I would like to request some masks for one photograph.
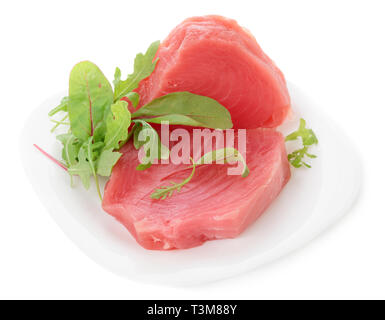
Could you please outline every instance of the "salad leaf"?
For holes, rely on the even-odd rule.
[[[305,155],[310,158],[316,158],[316,155],[308,153],[308,147],[306,146],[302,148],[294,151],[288,155],[288,159],[291,164],[296,168],[299,168],[303,166],[310,168],[312,167],[307,163],[303,161],[303,159]]]
[[[84,148],[80,148],[80,150],[78,156],[78,162],[72,166],[68,167],[68,172],[71,176],[75,175],[79,176],[82,182],[84,187],[89,190],[90,184],[90,178],[92,174],[92,171],[88,161],[87,162],[86,152]]]
[[[130,100],[134,108],[136,108],[139,102],[140,98],[139,94],[136,92],[130,92],[126,97]]]
[[[139,119],[136,120],[133,120],[135,124],[134,129],[134,146],[137,150],[143,147],[147,158],[147,161],[138,165],[136,169],[139,170],[144,170],[150,167],[152,163],[155,159],[168,159],[170,151],[165,145],[163,145],[157,132],[151,125],[144,121]]]
[[[55,124],[53,128],[52,127],[51,132],[54,132],[58,126],[62,124],[69,125],[69,123],[65,122],[64,122],[68,117],[68,112],[67,114],[68,108],[68,104],[69,98],[67,97],[63,97],[59,105],[51,110],[48,114],[51,118],[52,117],[59,112],[64,112],[66,113],[64,117],[59,121],[54,119],[51,119],[51,122],[54,122]]]
[[[98,146],[93,144],[93,136],[89,137],[88,141],[83,144],[82,148],[86,148],[86,155],[92,175],[94,176],[98,194],[101,201],[102,199],[97,173],[96,175],[96,167],[95,158],[97,158],[97,155],[95,155],[95,149],[97,149],[99,145]]]
[[[217,101],[208,97],[198,95],[188,92],[175,92],[163,96],[154,100],[142,107],[137,111],[133,113],[133,118],[144,118],[143,121],[154,123],[161,123],[161,121],[169,121],[169,124],[173,124],[203,127],[217,129],[225,129],[232,128],[231,116],[228,110]]]
[[[155,57],[157,51],[161,41],[157,41],[152,43],[145,54],[139,53],[136,57],[134,63],[134,72],[128,76],[126,80],[121,80],[121,73],[119,68],[116,68],[114,80],[115,89],[114,92],[114,101],[120,100],[121,98],[125,96],[138,87],[140,81],[150,76],[154,69],[158,61]]]
[[[163,200],[173,195],[174,191],[180,192],[181,188],[190,182],[195,172],[196,166],[213,163],[214,161],[223,160],[226,162],[234,161],[238,161],[242,163],[244,168],[242,173],[242,177],[246,178],[250,172],[247,166],[246,162],[241,154],[237,149],[233,148],[222,148],[209,152],[205,154],[196,162],[191,158],[190,159],[192,163],[192,171],[189,177],[179,183],[171,181],[171,185],[158,187],[151,195],[151,199]]]
[[[250,171],[242,155],[237,149],[233,148],[224,148],[220,149],[214,150],[203,155],[196,163],[198,165],[206,164],[210,164],[216,161],[223,160],[226,162],[230,162],[235,161],[241,162],[243,166],[242,177],[246,177],[249,175]]]
[[[76,138],[73,134],[69,133],[67,134],[63,134],[59,135],[56,137],[63,145],[62,154],[62,158],[64,161],[67,167],[69,167],[73,166],[77,163],[77,159],[80,147],[80,143],[77,143]]]
[[[192,158],[190,158],[192,163],[192,171],[191,173],[186,179],[179,183],[177,183],[170,181],[171,185],[167,186],[162,186],[156,189],[155,190],[151,195],[151,199],[163,200],[173,195],[174,191],[180,192],[181,188],[187,184],[193,178],[195,171],[196,167],[196,163],[194,162]]]
[[[297,140],[299,137],[302,141],[303,147],[294,151],[288,155],[288,159],[291,164],[296,168],[304,167],[311,168],[309,164],[303,161],[303,159],[306,155],[309,158],[316,158],[316,155],[308,153],[308,150],[311,145],[318,144],[318,140],[315,134],[312,129],[306,128],[306,121],[301,118],[300,123],[298,130],[288,135],[285,139],[285,141],[290,141]]]
[[[128,129],[130,125],[131,121],[131,115],[127,108],[128,103],[125,101],[118,101],[111,106],[111,112],[107,118],[106,123],[106,130],[104,142],[104,149],[119,149],[119,143],[126,140],[128,136]]]
[[[67,112],[68,109],[68,105],[69,97],[65,96],[67,97],[62,98],[62,99],[59,105],[53,109],[47,114],[50,116],[52,116],[61,111],[66,112]]]
[[[215,100],[187,92],[175,92],[153,100],[131,115],[128,106],[130,101],[135,109],[138,105],[140,98],[139,94],[133,91],[139,86],[140,81],[148,77],[154,70],[158,61],[155,57],[160,43],[156,41],[150,45],[145,54],[138,54],[135,59],[133,73],[127,76],[126,80],[121,80],[121,70],[116,68],[113,81],[114,90],[100,69],[93,62],[85,61],[76,64],[70,73],[69,90],[68,96],[63,98],[59,105],[49,112],[49,116],[53,116],[60,112],[64,112],[65,116],[61,120],[51,119],[56,124],[53,130],[60,124],[70,125],[69,133],[58,135],[57,139],[62,143],[62,162],[55,159],[37,146],[40,151],[68,172],[72,179],[74,175],[78,175],[87,190],[90,186],[90,182],[92,175],[95,179],[98,195],[102,199],[99,185],[98,176],[110,176],[113,168],[122,155],[118,150],[132,137],[136,149],[143,148],[145,162],[138,165],[136,170],[144,170],[150,167],[155,159],[167,159],[170,153],[169,149],[163,145],[157,131],[149,124],[167,121],[171,124],[187,125],[217,129],[226,129],[232,127],[231,116],[227,109]],[[164,199],[171,196],[175,190],[178,191],[193,178],[196,166],[205,163],[208,159],[212,161],[223,157],[225,161],[235,160],[240,161],[244,164],[243,176],[247,176],[248,170],[244,159],[235,149],[228,148],[207,154],[196,163],[191,159],[193,169],[191,175],[182,182],[159,188],[152,194],[152,199]],[[306,143],[312,142],[311,134],[298,133]],[[293,135],[287,139],[296,139]],[[229,157],[232,151],[234,158]]]
[[[93,134],[93,141],[96,142],[102,142],[104,143],[106,132],[106,121],[103,121],[101,122],[95,126]],[[108,117],[107,115],[106,119]]]
[[[68,114],[61,120],[50,119],[52,120],[50,121],[59,125],[61,124],[66,125],[70,125],[70,123],[69,122],[65,122],[65,121],[68,117]]]
[[[54,122],[55,124],[55,125],[51,130],[50,129],[51,133],[55,131],[58,126],[63,125],[70,125],[70,123],[69,122],[65,122],[65,119],[66,121],[68,117],[68,113],[59,121],[52,119],[51,118],[51,122]]]
[[[70,75],[69,90],[68,112],[71,125],[71,131],[76,137],[82,141],[87,141],[89,137],[93,136],[95,128],[98,124],[104,120],[106,109],[112,104],[113,98],[113,92],[110,84],[101,71],[96,65],[88,61],[84,61],[77,64],[72,70]]]
[[[136,150],[137,148],[137,150],[146,143],[149,139],[148,139],[141,141],[139,139],[139,135],[141,131],[144,128],[149,127],[151,131],[152,128],[148,123],[144,121],[134,120],[135,124],[133,128],[133,143]]]
[[[306,128],[306,122],[302,117],[300,120],[300,124],[298,130],[288,135],[285,139],[285,141],[290,141],[295,140],[299,138],[301,138],[304,146],[309,146],[314,144],[318,144],[318,140],[315,134],[312,129],[310,129]]]
[[[111,149],[103,150],[100,155],[100,156],[97,161],[97,174],[101,175],[102,176],[108,177],[111,175],[112,169],[117,162],[120,158],[122,154],[118,152],[114,152],[112,148]]]
[[[90,184],[90,180],[91,176],[94,176],[98,194],[100,199],[102,199],[99,184],[98,177],[96,173],[96,165],[95,160],[98,156],[98,152],[97,150],[104,144],[100,143],[93,144],[93,137],[89,137],[87,141],[83,143],[79,150],[77,163],[68,167],[68,172],[71,176],[75,175],[79,176],[85,188],[89,190]]]
[[[115,88],[121,80],[121,72],[120,68],[116,67],[114,75],[114,77],[113,84]]]

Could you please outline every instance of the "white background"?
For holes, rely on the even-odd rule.
[[[385,3],[380,1],[165,1],[2,1],[0,5],[0,77],[1,139],[0,274],[0,298],[68,298],[189,299],[353,298],[385,298],[385,142],[384,124],[385,108]],[[85,256],[62,232],[36,197],[22,170],[19,152],[19,134],[29,113],[46,98],[67,88],[69,71],[76,62],[88,59],[98,64],[111,80],[116,65],[120,66],[125,74],[129,71],[136,53],[144,50],[151,41],[164,38],[173,27],[187,17],[204,14],[219,14],[234,18],[253,33],[266,53],[273,59],[289,79],[315,100],[345,131],[359,148],[364,166],[365,179],[362,192],[355,206],[344,219],[304,248],[278,261],[237,277],[203,286],[184,288],[172,288],[132,282],[106,271]]]

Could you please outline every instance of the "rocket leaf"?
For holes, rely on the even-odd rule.
[[[127,108],[127,101],[118,101],[111,106],[111,112],[107,118],[106,123],[106,130],[104,142],[104,149],[119,149],[119,143],[126,140],[128,135],[128,129],[130,125],[131,121],[131,115]]]
[[[137,107],[140,98],[138,93],[136,92],[130,92],[126,97],[130,100],[134,108]]]
[[[139,170],[144,170],[150,167],[152,163],[155,159],[167,159],[169,156],[169,150],[166,146],[162,144],[161,140],[156,130],[153,128],[146,122],[140,119],[132,120],[135,122],[134,133],[134,147],[137,149],[144,147],[145,153],[148,161],[143,163],[139,164],[136,169]]]
[[[182,187],[186,185],[193,178],[195,171],[196,167],[196,163],[194,162],[192,158],[191,157],[192,165],[192,171],[191,173],[186,179],[179,183],[177,183],[170,181],[171,185],[167,186],[162,186],[158,188],[151,194],[151,198],[154,199],[159,200],[164,200],[168,197],[170,197],[173,195],[174,191],[180,192]]]
[[[112,174],[111,173],[112,169],[121,156],[122,154],[118,152],[114,152],[113,149],[106,149],[108,150],[103,150],[99,157],[97,161],[97,174],[108,177]]]
[[[145,54],[139,53],[136,57],[134,63],[134,72],[127,77],[124,81],[120,79],[121,75],[120,69],[116,67],[114,83],[115,87],[114,94],[114,101],[120,100],[121,98],[125,96],[138,87],[140,81],[150,76],[154,69],[158,61],[155,57],[157,51],[160,43],[161,42],[157,41],[152,43]]]
[[[113,84],[115,88],[119,83],[121,80],[121,72],[120,68],[116,67],[114,75],[114,77]]]
[[[75,140],[77,140],[75,136],[69,133],[67,134],[62,134],[57,136],[57,138],[63,145],[62,154],[62,158],[65,162],[67,167],[69,167],[75,165],[77,161],[77,157],[79,152],[80,146],[80,144]]]
[[[175,92],[156,99],[150,102],[131,115],[128,107],[129,101],[134,108],[138,106],[140,98],[139,94],[134,91],[142,80],[151,75],[155,68],[158,61],[155,57],[159,47],[159,40],[150,45],[145,54],[138,54],[135,59],[133,73],[127,76],[126,80],[121,80],[121,70],[116,68],[113,81],[114,90],[100,69],[93,62],[85,61],[76,64],[70,73],[69,94],[61,100],[60,104],[49,112],[49,116],[53,116],[60,112],[66,113],[62,119],[50,119],[56,124],[52,131],[59,125],[64,124],[70,126],[68,133],[56,136],[63,146],[62,153],[62,162],[51,156],[39,147],[35,145],[40,151],[68,172],[71,178],[75,175],[79,176],[85,188],[89,189],[91,177],[95,179],[98,194],[101,199],[98,176],[110,176],[113,168],[122,155],[118,150],[132,137],[136,149],[144,148],[145,161],[137,166],[137,170],[144,170],[150,167],[155,159],[168,159],[170,151],[163,145],[157,131],[148,123],[160,123],[167,120],[171,124],[187,125],[217,129],[226,129],[232,127],[231,116],[227,109],[215,100],[187,92]],[[173,183],[172,186],[158,188],[158,195],[153,195],[153,199],[162,199],[172,195],[173,191],[179,191],[184,185],[190,181],[195,171],[195,166],[202,163],[193,163],[193,170],[191,176],[180,183]],[[218,152],[206,156],[202,161],[208,158],[218,158]],[[243,175],[247,176],[248,170],[245,161]],[[131,122],[135,123],[129,132]],[[309,137],[303,141],[312,141]],[[228,157],[225,150],[223,156]]]
[[[289,154],[288,157],[289,162],[296,168],[299,168],[303,166],[310,168],[312,167],[307,163],[303,161],[303,159],[305,155],[310,158],[316,158],[316,155],[315,155],[308,153],[308,146],[304,146],[303,148],[296,150]]]
[[[96,166],[95,159],[97,159],[97,155],[96,154],[95,149],[97,149],[99,145],[103,145],[100,142],[98,146],[93,144],[93,136],[89,137],[87,142],[84,143],[82,147],[86,150],[86,155],[92,175],[94,176],[98,194],[101,201],[102,199],[97,173],[96,175]]]
[[[210,164],[216,161],[220,160],[224,160],[225,162],[234,161],[238,161],[242,163],[244,167],[243,168],[242,177],[246,178],[249,174],[249,169],[247,166],[246,162],[241,154],[237,149],[233,148],[222,148],[209,152],[205,154],[196,162],[191,158],[192,166],[192,171],[189,177],[188,177],[180,183],[170,182],[171,185],[158,187],[151,195],[151,199],[162,200],[173,195],[175,191],[180,192],[181,188],[185,186],[193,177],[197,166],[205,164]]]
[[[296,168],[304,167],[311,168],[309,164],[303,161],[303,159],[306,155],[309,158],[316,158],[316,155],[308,153],[308,150],[311,145],[318,144],[318,140],[315,134],[312,129],[306,128],[306,121],[301,118],[299,128],[294,132],[288,135],[285,139],[285,141],[291,141],[296,140],[299,138],[302,140],[303,148],[298,149],[289,154],[288,157],[289,162]]]
[[[68,167],[68,172],[71,176],[75,175],[79,176],[82,182],[84,187],[89,190],[90,184],[90,178],[92,174],[92,171],[89,162],[87,161],[86,152],[84,148],[80,148],[80,150],[78,156],[78,162],[72,166]]]
[[[59,105],[53,109],[47,114],[50,116],[52,116],[61,111],[66,112],[67,112],[68,108],[68,104],[69,98],[67,97],[63,97]]]
[[[318,144],[318,140],[315,134],[312,129],[310,129],[306,128],[306,122],[302,117],[300,120],[300,124],[298,130],[288,135],[285,139],[285,141],[290,141],[295,140],[299,138],[301,138],[304,146],[309,146],[314,144]]]
[[[243,166],[242,177],[245,177],[244,178],[248,176],[250,172],[245,160],[242,155],[237,149],[233,148],[224,148],[220,149],[214,150],[203,155],[196,163],[198,165],[206,164],[210,164],[216,161],[223,160],[226,162],[236,161],[241,162]]]

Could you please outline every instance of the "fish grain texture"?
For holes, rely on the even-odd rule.
[[[105,189],[103,204],[104,210],[121,222],[144,248],[157,250],[183,249],[198,246],[208,240],[236,237],[259,217],[277,196],[290,178],[290,170],[282,134],[273,129],[284,121],[290,111],[290,99],[283,74],[262,50],[252,35],[233,20],[217,16],[189,18],[175,28],[160,46],[157,53],[159,61],[152,75],[141,82],[137,90],[141,98],[139,107],[163,95],[173,92],[186,91],[210,97],[218,101],[230,111],[235,128],[247,129],[246,158],[250,173],[247,178],[227,175],[228,165],[206,165],[197,167],[194,177],[180,192],[165,200],[155,200],[150,197],[156,188],[167,185],[172,181],[179,183],[191,173],[189,165],[155,165],[144,171],[134,170],[139,163],[137,153],[130,142],[122,148],[123,155],[113,170],[111,178]],[[195,161],[201,155],[194,155]]]
[[[215,99],[223,105],[230,111],[235,128],[241,128],[276,127],[284,121],[290,110],[290,99],[283,74],[262,50],[251,33],[238,25],[236,21],[218,16],[206,16],[189,18],[175,28],[160,46],[157,53],[159,61],[152,75],[141,83],[137,91],[141,98],[139,107],[158,97],[172,92],[187,91]]]
[[[209,240],[235,237],[257,219],[277,196],[290,177],[290,170],[282,134],[272,129],[249,129],[246,136],[247,144],[246,159],[251,172],[247,178],[226,175],[229,165],[214,164],[198,166],[193,179],[176,194],[164,200],[153,200],[150,196],[154,189],[160,186],[169,184],[170,181],[179,182],[186,178],[191,172],[191,165],[160,164],[154,165],[143,172],[135,169],[139,162],[137,153],[132,144],[126,144],[122,149],[123,155],[114,168],[111,178],[106,187],[103,202],[103,209],[121,222],[144,248],[157,250],[180,249],[195,247]],[[200,157],[196,153],[195,160]]]

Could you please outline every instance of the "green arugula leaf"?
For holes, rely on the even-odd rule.
[[[70,125],[70,123],[65,121],[68,117],[68,113],[62,120],[58,120],[52,119],[50,121],[59,125]]]
[[[121,142],[126,140],[128,136],[128,129],[131,123],[131,115],[127,108],[128,103],[125,101],[118,101],[111,106],[111,112],[106,121],[106,130],[104,142],[104,149],[119,149],[120,143]]]
[[[86,150],[86,155],[89,165],[91,172],[94,177],[97,189],[97,190],[100,200],[102,200],[98,178],[97,174],[96,173],[96,165],[95,160],[98,156],[94,149],[97,149],[104,144],[100,143],[98,145],[94,145],[93,142],[93,136],[89,137],[87,142],[84,143],[82,147]]]
[[[63,144],[62,157],[67,167],[71,167],[77,163],[77,159],[80,147],[80,145],[77,140],[77,139],[73,134],[69,133],[67,134],[62,134],[57,136],[56,138]]]
[[[59,125],[63,124],[70,125],[69,133],[57,136],[58,140],[63,144],[62,157],[64,164],[42,151],[46,155],[69,172],[72,181],[74,175],[79,176],[85,188],[89,189],[91,176],[95,179],[98,195],[102,199],[99,185],[98,176],[110,176],[113,168],[122,155],[118,150],[133,136],[133,142],[136,149],[143,148],[146,162],[138,165],[136,170],[144,170],[150,167],[155,159],[168,159],[170,151],[163,145],[157,132],[149,123],[160,123],[167,120],[171,124],[187,125],[217,129],[226,129],[232,127],[231,116],[227,109],[215,100],[187,92],[178,92],[169,94],[152,101],[137,111],[132,116],[128,108],[129,101],[135,109],[139,105],[140,95],[134,91],[141,81],[151,75],[155,68],[158,61],[155,57],[160,43],[158,41],[151,44],[145,54],[138,54],[135,59],[133,73],[127,76],[127,80],[121,80],[121,70],[116,68],[113,81],[114,90],[100,69],[93,62],[85,61],[76,64],[72,70],[70,76],[68,97],[64,97],[59,105],[49,112],[49,116],[53,116],[59,112],[66,112],[65,116],[62,120],[50,119],[56,124],[52,131]],[[192,174],[180,183],[174,183],[170,186],[158,188],[156,192],[152,195],[153,199],[164,199],[171,196],[175,190],[180,191],[182,187],[190,181],[194,174],[196,166],[208,159],[215,160],[223,156],[225,161],[230,161],[230,149],[226,148],[207,154],[196,163],[191,159],[193,166]],[[303,133],[299,134],[307,144],[311,144],[315,136],[302,128]],[[235,161],[241,161],[244,165],[243,177],[249,172],[243,157],[234,149]],[[135,123],[129,132],[131,122]],[[305,154],[311,156],[306,149]]]
[[[145,122],[157,123],[161,123],[161,121],[169,121],[169,124],[178,125],[183,125],[203,127],[215,129],[227,129],[233,126],[230,113],[227,109],[215,100],[208,97],[198,95],[187,92],[175,92],[163,96],[154,100],[142,107],[131,116],[134,118],[144,118]]]
[[[306,128],[306,121],[301,118],[300,123],[298,130],[288,135],[285,139],[285,141],[291,141],[296,140],[299,138],[302,140],[303,148],[294,151],[288,155],[288,159],[291,164],[296,168],[304,167],[311,168],[309,164],[303,161],[303,159],[306,155],[309,158],[316,158],[316,155],[308,153],[308,150],[311,145],[318,144],[318,140],[315,134],[312,129]]]
[[[152,165],[152,163],[150,162],[143,164],[142,163],[137,166],[136,169],[136,170],[141,171],[143,171],[151,167]]]
[[[246,177],[249,175],[250,171],[242,155],[237,149],[233,148],[224,148],[220,149],[214,150],[203,155],[196,163],[198,165],[206,164],[210,164],[216,161],[223,160],[226,162],[232,162],[234,161],[241,162],[243,166],[242,177]]]
[[[50,116],[52,116],[61,111],[66,112],[67,112],[68,108],[68,104],[69,98],[67,97],[63,97],[59,105],[53,109],[47,114]]]
[[[301,149],[294,151],[288,155],[288,159],[291,164],[296,168],[301,168],[299,167],[304,166],[308,168],[311,168],[311,166],[307,163],[303,161],[303,159],[305,155],[310,158],[316,158],[316,155],[315,155],[308,153],[308,147],[306,146]]]
[[[113,82],[115,88],[121,80],[121,72],[120,68],[116,67],[114,75],[114,79]]]
[[[190,158],[190,159],[192,163],[192,171],[190,175],[186,179],[179,183],[177,183],[170,181],[171,185],[167,186],[162,186],[158,188],[151,194],[151,198],[153,199],[160,200],[158,199],[163,200],[173,195],[174,191],[180,192],[181,188],[191,181],[194,175],[196,167],[196,163],[194,162],[192,158]]]
[[[243,168],[242,177],[246,178],[249,175],[250,171],[247,166],[246,162],[241,154],[237,149],[233,148],[224,148],[220,149],[214,150],[205,154],[196,162],[191,158],[190,159],[192,163],[192,171],[189,177],[188,177],[180,183],[176,183],[171,181],[171,185],[167,186],[162,186],[156,189],[151,195],[151,199],[163,200],[173,195],[174,191],[180,192],[181,188],[190,182],[195,172],[196,166],[206,164],[210,164],[216,161],[223,160],[226,162],[238,161],[243,164]]]
[[[136,119],[138,120],[133,120],[135,124],[134,129],[134,147],[137,149],[143,147],[148,161],[144,163],[139,164],[136,169],[139,170],[144,170],[150,167],[154,159],[168,159],[170,151],[165,145],[163,145],[157,132],[153,127],[146,122],[140,119]]]
[[[58,113],[59,112],[64,112],[66,113],[64,117],[59,121],[54,119],[50,119],[52,120],[50,121],[55,123],[55,125],[51,130],[51,132],[54,132],[59,125],[68,125],[70,124],[64,121],[68,118],[68,112],[67,114],[68,108],[68,104],[69,98],[67,97],[63,97],[60,103],[60,104],[49,112],[48,115],[51,117]]]
[[[96,125],[96,126],[94,130],[94,135],[93,133],[94,140],[93,138],[94,142],[103,142],[104,144],[104,141],[106,133],[106,121],[103,121]]]
[[[139,102],[140,98],[139,94],[136,92],[130,92],[126,97],[130,100],[134,108],[136,108]]]
[[[300,120],[300,124],[298,130],[288,135],[285,139],[285,141],[290,141],[298,139],[300,137],[304,146],[309,146],[314,144],[318,144],[318,140],[312,129],[310,129],[306,128],[306,122],[302,117]]]
[[[102,176],[108,177],[111,175],[112,169],[117,162],[121,156],[122,154],[118,152],[114,152],[112,148],[111,149],[103,150],[101,154],[97,161],[97,174],[101,175]]]
[[[97,159],[99,155],[98,150],[104,143],[99,143],[93,144],[93,137],[89,137],[89,139],[80,147],[76,163],[68,167],[68,172],[71,176],[75,175],[79,176],[85,188],[89,190],[90,184],[90,177],[94,176],[96,184],[98,194],[101,200],[102,200],[99,184],[98,177],[96,173],[96,166],[95,159]]]
[[[70,123],[69,122],[65,122],[65,121],[68,117],[68,113],[59,121],[52,119],[51,118],[51,122],[54,122],[55,124],[55,126],[50,130],[52,134],[55,131],[58,126],[63,125],[70,125]]]
[[[105,117],[106,109],[112,104],[113,98],[113,92],[110,84],[98,67],[94,64],[88,61],[84,61],[77,64],[72,70],[70,75],[69,90],[68,112],[71,125],[71,131],[76,137],[82,141],[87,141],[89,137],[94,136],[94,131],[98,124],[103,121]]]
[[[138,87],[140,81],[150,76],[154,69],[158,61],[155,57],[157,51],[161,41],[157,41],[152,43],[145,54],[139,53],[136,57],[134,63],[134,72],[127,77],[124,81],[120,80],[121,74],[120,69],[116,67],[114,84],[115,85],[114,96],[114,102],[119,100]]]
[[[146,143],[149,139],[148,137],[145,141],[139,141],[139,135],[141,131],[145,126],[149,126],[146,122],[140,123],[139,121],[135,121],[135,124],[132,130],[133,132],[133,144],[136,150],[137,150]]]
[[[86,150],[84,148],[80,148],[80,150],[78,156],[78,162],[72,166],[68,167],[68,172],[71,176],[75,175],[79,176],[82,182],[84,187],[88,190],[90,186],[90,178],[92,174],[92,171],[89,163],[87,160],[86,154]]]

